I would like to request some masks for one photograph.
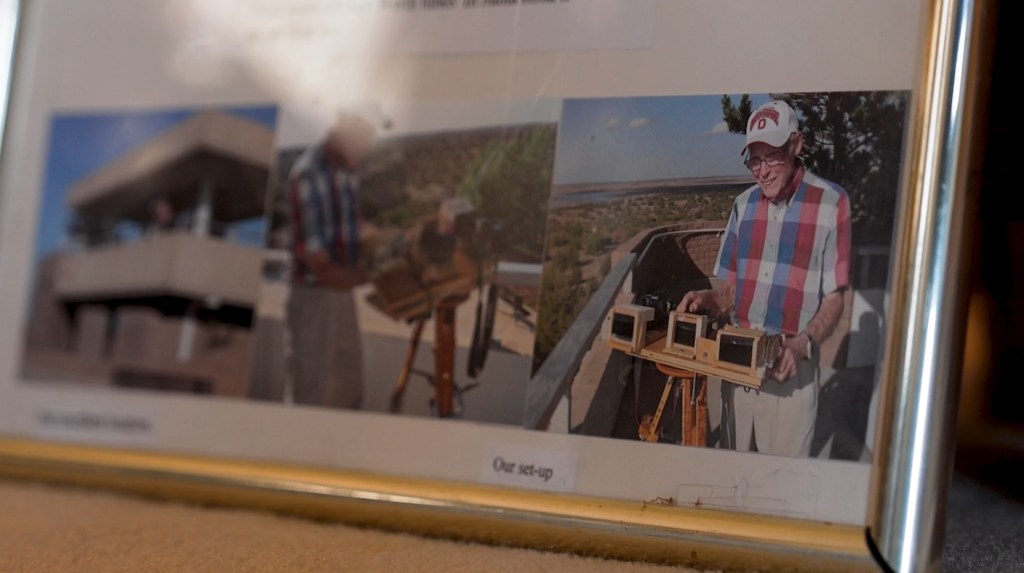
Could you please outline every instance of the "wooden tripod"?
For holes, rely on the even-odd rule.
[[[676,384],[682,384],[681,416],[682,434],[682,445],[707,446],[708,407],[707,402],[707,377],[693,371],[679,369],[656,363],[657,369],[668,377],[666,381],[659,404],[653,417],[645,417],[639,429],[639,436],[642,441],[657,442],[661,432],[661,420],[666,403]]]
[[[456,308],[469,297],[465,295],[453,295],[437,302],[433,307],[434,329],[435,327],[434,354],[435,369],[433,378],[434,394],[432,401],[438,416],[442,418],[451,417],[454,413],[455,384],[454,377],[456,341]],[[416,320],[401,372],[391,397],[390,408],[393,413],[401,410],[402,398],[407,387],[412,370],[425,322],[430,317],[423,317]]]

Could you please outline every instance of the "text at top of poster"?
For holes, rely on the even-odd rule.
[[[610,0],[399,0],[307,0],[283,3],[264,0],[256,2],[177,0],[168,7],[191,24],[183,32],[189,42],[214,54],[228,55],[236,50],[258,47],[273,50],[287,48],[297,55],[312,50],[339,55],[369,53],[400,55],[460,54],[520,51],[545,51],[612,50],[646,48],[651,45],[656,4],[653,0],[637,0],[627,3]]]

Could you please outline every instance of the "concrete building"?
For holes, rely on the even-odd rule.
[[[263,252],[259,237],[241,240],[239,223],[263,217],[270,164],[273,156],[273,134],[267,126],[220,112],[201,112],[189,118],[79,180],[68,189],[64,200],[73,213],[70,248],[49,254],[39,262],[26,337],[24,375],[31,379],[59,380],[235,396],[247,394],[254,309],[260,293]]]

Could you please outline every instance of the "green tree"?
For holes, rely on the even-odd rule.
[[[773,98],[786,101],[800,116],[804,141],[803,160],[810,170],[844,187],[850,196],[853,240],[856,244],[887,244],[891,238],[899,176],[902,140],[907,109],[908,92],[833,92],[815,93],[772,94]],[[745,133],[746,121],[751,112],[748,96],[742,95],[738,105],[734,105],[729,95],[722,97],[723,117],[733,133]]]
[[[752,112],[752,104],[751,100],[747,94],[743,94],[740,98],[739,105],[733,106],[730,96],[726,95],[722,97],[723,118],[731,132],[736,133],[745,133],[747,120]]]
[[[583,280],[581,271],[573,256],[572,264],[565,266],[565,261],[556,260],[545,265],[543,284],[540,297],[538,316],[541,317],[537,325],[535,336],[534,370],[539,366],[552,350],[584,307],[592,292],[592,284]]]
[[[544,232],[553,168],[555,137],[555,126],[540,125],[521,128],[508,139],[491,141],[466,169],[466,174],[458,187],[457,194],[468,197],[480,214],[497,226],[504,256],[511,255],[540,262],[543,249]]]

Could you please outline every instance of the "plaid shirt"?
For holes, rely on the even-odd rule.
[[[768,332],[794,335],[804,330],[817,311],[824,296],[849,286],[849,264],[851,231],[849,198],[842,188],[807,171],[801,165],[788,192],[788,199],[774,203],[765,198],[759,186],[755,185],[736,197],[714,273],[735,286],[735,318],[740,326],[764,328]]]
[[[355,266],[359,259],[359,236],[360,216],[357,196],[358,178],[339,166],[331,163],[322,143],[310,147],[298,158],[291,171],[288,181],[288,213],[292,231],[292,249],[294,266],[292,274],[293,283],[313,284],[314,278],[303,265],[306,254],[322,250],[327,252],[331,260],[343,266]]]

